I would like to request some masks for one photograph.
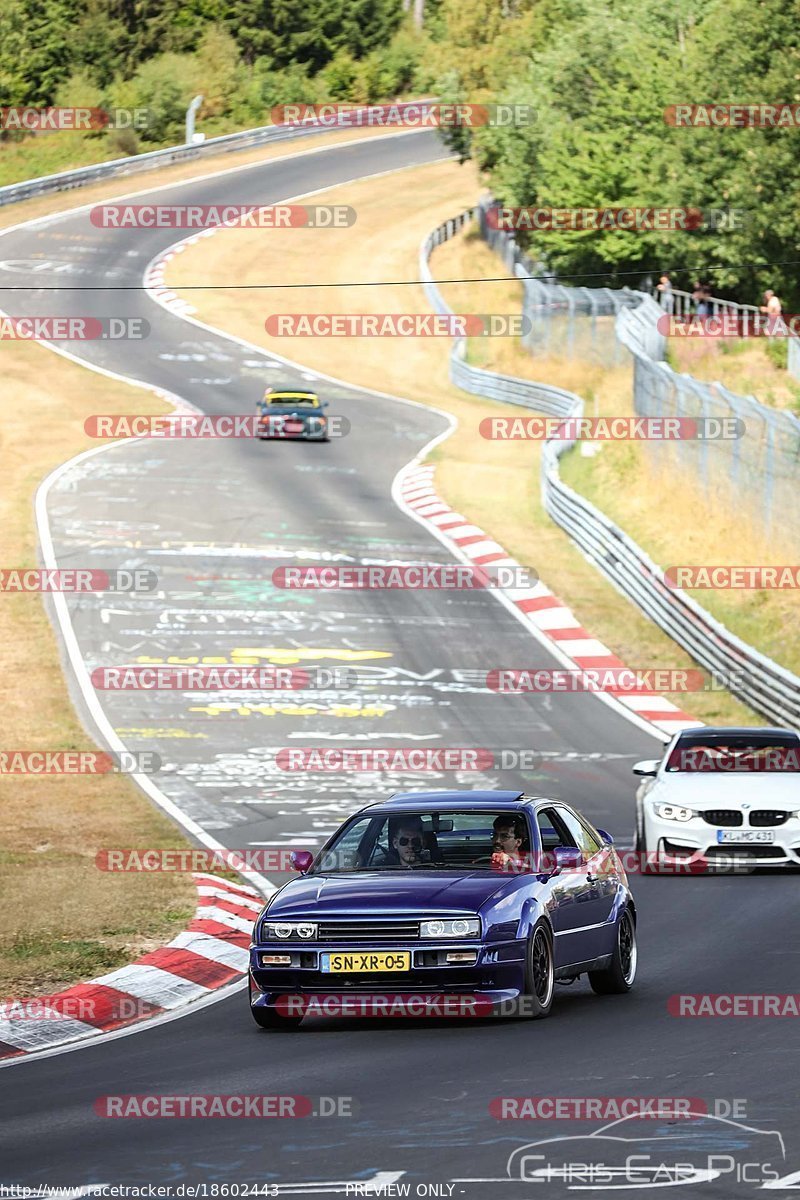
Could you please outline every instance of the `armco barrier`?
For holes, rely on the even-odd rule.
[[[6,205],[41,195],[80,187],[109,178],[131,175],[161,166],[181,162],[188,162],[222,153],[244,150],[265,144],[322,133],[335,128],[314,118],[307,118],[299,122],[285,125],[269,125],[211,138],[201,143],[170,147],[4,186],[0,188],[0,206]],[[402,111],[405,103],[412,104],[418,102],[402,102],[393,106]]]
[[[627,597],[703,667],[731,679],[730,690],[747,704],[777,724],[800,728],[800,678],[744,643],[690,597],[668,586],[663,572],[633,540],[588,501],[560,480],[558,459],[575,442],[552,438],[542,447],[541,488],[545,511],[568,533],[591,562]],[[581,398],[561,389],[472,367],[465,360],[465,340],[456,338],[451,354],[450,371],[452,381],[464,391],[553,415],[578,416],[584,411]],[[436,228],[423,242],[420,251],[420,275],[427,298],[436,311],[443,314],[452,312],[434,284],[429,261],[433,249],[450,238],[476,215],[470,209]],[[626,309],[618,318],[637,317]],[[654,304],[649,297],[642,297],[642,304]],[[519,263],[512,263],[516,274],[521,274]]]

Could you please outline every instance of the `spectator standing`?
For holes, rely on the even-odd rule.
[[[760,311],[771,316],[780,316],[782,313],[782,302],[773,290],[769,289],[764,292],[763,298],[765,303],[761,306]]]
[[[659,294],[659,301],[661,306],[665,312],[671,314],[674,308],[674,297],[672,284],[668,273],[663,273],[656,288]]]

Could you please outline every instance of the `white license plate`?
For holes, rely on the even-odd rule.
[[[775,831],[769,830],[736,829],[738,830],[717,830],[717,843],[722,844],[756,844],[773,843],[775,839]]]

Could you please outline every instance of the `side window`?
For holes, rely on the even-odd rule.
[[[577,817],[563,808],[558,808],[558,814],[569,830],[572,840],[570,844],[577,845],[587,859],[600,851],[602,847],[599,841]]]
[[[557,810],[553,808],[548,808],[537,811],[537,821],[541,838],[543,851],[549,851],[560,845],[578,847],[580,844],[568,827],[563,819],[565,815],[562,810]]]
[[[595,830],[590,827],[586,821],[581,820],[580,823],[586,837],[588,846],[590,847],[589,853],[594,854],[604,849],[605,845]]]

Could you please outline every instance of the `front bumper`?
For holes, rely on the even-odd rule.
[[[420,993],[434,995],[478,994],[497,997],[497,1002],[523,993],[527,942],[523,940],[483,943],[466,940],[439,945],[429,942],[378,944],[358,947],[315,943],[302,945],[272,942],[255,944],[250,949],[250,971],[252,1002],[257,1006],[273,1006],[277,998],[288,994],[317,995],[377,995]],[[341,951],[350,953],[356,950],[410,953],[410,970],[373,973],[332,973],[321,970],[320,954]],[[446,964],[442,961],[447,952],[473,952],[477,955],[475,962]],[[292,953],[293,965],[263,966],[262,956]]]
[[[800,818],[790,818],[781,825],[770,827],[752,827],[747,824],[737,827],[712,825],[700,816],[685,822],[666,820],[648,812],[645,817],[647,847],[670,862],[681,862],[691,857],[702,858],[710,863],[739,863],[750,867],[800,865]],[[753,834],[753,839],[746,842],[719,842],[717,834],[721,833]],[[774,836],[772,842],[758,841],[758,834],[770,833]],[[750,821],[747,813],[745,820]]]

